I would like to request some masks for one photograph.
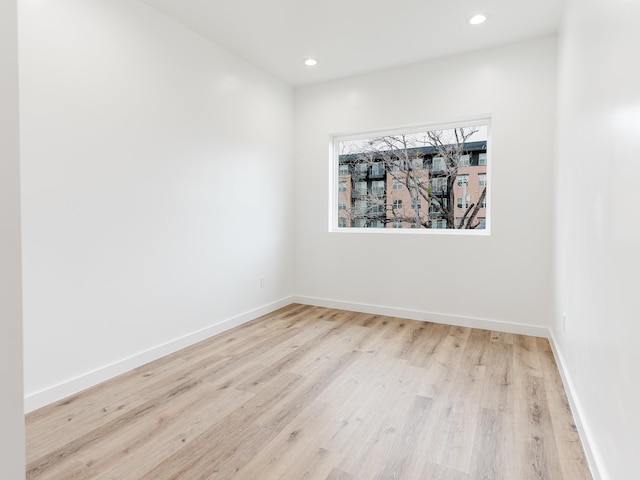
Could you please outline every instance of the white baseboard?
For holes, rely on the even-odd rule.
[[[338,301],[320,298],[303,296],[292,296],[292,302],[316,306],[346,310],[354,311],[371,314],[390,316],[415,320],[459,326],[498,331],[506,333],[511,333],[549,338],[549,329],[545,327],[523,324],[519,324],[479,318],[413,310],[408,309],[350,302]]]
[[[552,331],[550,331],[548,337],[570,406],[576,426],[578,431],[588,464],[594,480],[606,480],[609,478],[604,472],[603,463],[600,457],[592,447],[594,444],[592,441],[593,437],[587,425],[582,419],[585,418],[579,399],[574,395],[575,389],[574,384],[568,372],[564,358],[558,346]]]
[[[27,413],[62,399],[102,382],[186,347],[267,314],[292,303],[291,297],[287,297],[258,308],[218,322],[208,327],[128,357],[69,380],[26,396],[24,400],[24,408]]]

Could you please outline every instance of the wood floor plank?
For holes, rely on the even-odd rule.
[[[547,339],[538,338],[537,342],[544,379],[545,389],[547,396],[554,433],[559,454],[560,461],[565,478],[588,478],[589,470],[577,429],[556,363],[550,346]]]
[[[358,480],[385,479],[408,480],[587,480],[591,478],[549,342],[533,337],[302,305],[290,305],[27,415],[27,479],[32,480],[178,480],[205,479],[226,480],[277,479]]]

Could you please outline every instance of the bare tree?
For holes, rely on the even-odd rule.
[[[443,219],[447,228],[476,228],[480,225],[477,215],[486,195],[486,185],[477,202],[467,204],[462,219],[458,224],[455,220],[455,185],[458,175],[458,171],[468,141],[479,129],[466,127],[412,134],[388,135],[344,145],[341,157],[342,172],[350,174],[352,196],[355,200],[353,207],[345,212],[347,217],[368,226],[382,226],[390,222],[409,224],[416,228],[431,228],[433,222]],[[401,198],[394,198],[395,190],[408,192],[411,205],[405,205]],[[388,186],[384,180],[388,174],[391,179]],[[368,188],[365,178],[372,184]],[[384,184],[387,189],[379,188]]]

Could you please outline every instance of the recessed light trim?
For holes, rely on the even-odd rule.
[[[312,67],[317,65],[317,60],[313,58],[307,58],[304,60],[304,64],[309,67]]]
[[[484,23],[487,19],[487,15],[485,14],[476,14],[469,19],[469,23],[473,25],[478,25]]]

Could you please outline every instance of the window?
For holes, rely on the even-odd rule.
[[[434,157],[432,163],[432,172],[444,172],[446,169],[445,161],[443,157]]]
[[[456,226],[459,228],[461,226],[462,222],[462,217],[457,217],[455,218],[456,224]]]
[[[437,195],[446,193],[447,189],[447,178],[443,177],[430,178],[430,186],[433,194]]]
[[[356,228],[365,228],[366,226],[366,219],[362,218],[357,218],[353,220],[353,226]]]
[[[428,232],[432,229],[452,230],[464,229],[471,233],[472,226],[456,222],[472,204],[478,204],[481,194],[491,181],[486,167],[489,136],[489,120],[478,120],[442,126],[421,126],[384,132],[377,131],[370,133],[356,132],[352,135],[334,137],[332,175],[330,228],[335,229],[346,222],[339,220],[340,216],[347,218],[345,230],[354,227],[389,231],[395,228],[406,229],[413,228],[415,232]],[[489,208],[481,211],[487,225],[491,225]]]
[[[362,196],[366,196],[367,190],[367,183],[365,182],[356,182],[354,186],[354,195],[362,197]]]
[[[367,207],[367,203],[366,200],[356,200],[355,204],[354,205],[354,215],[364,215],[366,212]]]
[[[465,199],[461,198],[463,197],[458,197],[456,201],[456,207],[459,208],[467,208],[469,207],[469,203],[470,195],[467,195]]]
[[[377,196],[384,195],[385,191],[385,182],[383,181],[373,181],[372,184],[372,194],[377,195]]]
[[[423,159],[421,156],[420,158],[416,158],[412,159],[410,163],[412,169],[423,169],[424,167]]]
[[[406,170],[405,163],[404,161],[396,158],[391,160],[392,168],[393,171],[404,171]]]
[[[368,169],[368,165],[363,163],[359,163],[355,165],[355,173],[359,176],[366,176]]]
[[[484,217],[479,217],[477,218],[478,222],[478,227],[477,225],[476,229],[485,229],[486,227],[486,218]]]
[[[381,162],[377,162],[372,165],[371,174],[372,177],[379,177],[383,176],[385,172],[383,164]]]
[[[482,201],[480,206],[482,207],[480,208],[486,208],[486,196],[485,196]]]
[[[468,174],[464,174],[462,175],[458,175],[457,178],[457,185],[460,186],[468,186],[469,184],[469,176]]]
[[[385,212],[385,205],[382,203],[376,203],[371,206],[371,213],[374,214],[384,214]]]
[[[338,220],[338,227],[341,228],[345,228],[347,225],[347,219],[343,217],[339,217]]]

